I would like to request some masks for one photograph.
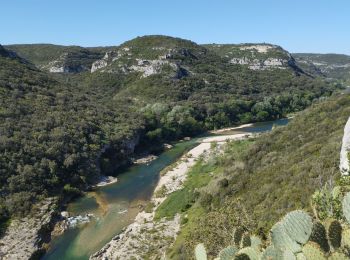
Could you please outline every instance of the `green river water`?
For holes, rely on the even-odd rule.
[[[198,139],[193,140],[175,143],[174,147],[164,152],[155,160],[148,164],[133,166],[123,172],[118,174],[118,182],[102,187],[97,188],[94,192],[90,192],[86,195],[69,204],[68,209],[70,215],[84,215],[91,212],[95,217],[89,223],[68,230],[62,235],[54,239],[51,243],[50,248],[42,260],[87,260],[89,256],[99,250],[125,227],[131,224],[139,211],[139,205],[145,205],[151,197],[159,179],[159,172],[167,166],[174,162],[185,152],[196,145]],[[257,123],[252,126],[243,128],[237,130],[224,132],[219,134],[231,134],[241,132],[262,132],[271,130],[273,125],[284,125],[288,123],[288,119],[282,119],[270,122]]]

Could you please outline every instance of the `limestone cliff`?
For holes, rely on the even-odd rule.
[[[348,153],[350,149],[350,118],[349,118],[346,124],[344,129],[344,133],[342,141],[341,151],[340,154],[340,161],[339,168],[343,176],[344,175],[349,175],[349,162]]]

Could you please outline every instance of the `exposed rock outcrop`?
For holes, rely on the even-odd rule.
[[[345,126],[344,130],[344,134],[343,136],[341,149],[340,156],[340,161],[339,168],[343,176],[345,175],[349,175],[349,162],[348,153],[350,149],[350,118],[349,118]]]
[[[92,73],[96,71],[106,67],[107,66],[112,62],[118,59],[125,54],[127,55],[127,51],[129,51],[124,49],[121,51],[110,51],[106,52],[102,59],[97,60],[94,62],[92,64],[90,72]]]
[[[78,50],[70,51],[63,52],[57,59],[51,61],[47,64],[41,66],[41,69],[47,70],[52,73],[80,73],[86,71],[90,71],[94,63],[102,57],[102,53],[90,51],[82,48]]]
[[[34,212],[31,216],[27,216],[21,219],[16,219],[12,220],[4,235],[0,240],[0,259],[5,260],[26,260],[34,255],[38,255],[45,250],[45,244],[50,240],[50,233],[54,226],[56,215],[55,207],[56,203],[56,199],[52,198],[49,198],[36,205]]]
[[[249,50],[254,51],[260,53],[267,54],[259,57],[253,53],[250,55],[242,57],[233,57],[230,61],[231,64],[248,65],[249,69],[256,70],[279,69],[286,69],[290,67],[297,70],[299,72],[303,72],[296,64],[294,58],[290,54],[286,52],[280,57],[268,57],[267,52],[279,47],[272,45],[253,45],[251,46],[246,46],[239,48],[242,50]]]
[[[160,74],[165,70],[169,70],[175,78],[181,78],[188,75],[189,73],[185,68],[181,67],[178,63],[171,60],[177,55],[181,55],[185,57],[195,57],[190,51],[184,49],[176,50],[168,50],[163,48],[151,49],[157,51],[161,50],[169,52],[165,55],[161,55],[156,59],[147,59],[135,57],[131,59],[132,53],[132,49],[125,47],[116,51],[112,51],[106,52],[105,56],[101,59],[94,62],[91,67],[91,73],[98,71],[102,72],[115,73],[115,72],[127,74],[133,72],[141,72],[141,78],[145,78],[155,74]]]
[[[263,44],[216,44],[206,45],[206,47],[215,52],[226,59],[232,64],[243,65],[248,67],[249,69],[254,70],[289,69],[293,69],[297,73],[303,73],[302,69],[299,68],[291,54],[279,46],[271,44],[261,43]]]

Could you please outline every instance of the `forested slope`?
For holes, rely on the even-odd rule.
[[[211,256],[216,256],[223,246],[230,244],[233,229],[239,227],[258,235],[262,238],[267,238],[272,225],[288,212],[297,209],[304,209],[312,214],[311,199],[314,192],[319,189],[325,192],[331,192],[333,187],[337,184],[340,177],[339,166],[339,155],[344,126],[350,114],[350,97],[346,95],[340,95],[314,104],[309,108],[298,114],[287,126],[275,128],[272,132],[255,139],[230,143],[223,154],[216,155],[207,161],[200,161],[193,171],[193,178],[197,175],[204,175],[212,180],[206,185],[194,186],[191,180],[192,172],[188,180],[192,186],[191,190],[180,191],[176,194],[171,195],[165,203],[165,208],[160,207],[158,216],[173,216],[174,210],[167,211],[166,205],[184,205],[177,207],[178,212],[182,214],[183,222],[182,230],[176,241],[174,249],[168,254],[175,259],[187,259],[193,257],[193,247],[199,243],[204,243]]]

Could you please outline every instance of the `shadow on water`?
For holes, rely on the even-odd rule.
[[[145,205],[150,198],[159,179],[159,172],[167,166],[174,162],[187,150],[195,146],[196,139],[175,144],[174,147],[164,152],[155,160],[148,164],[133,166],[122,173],[118,175],[118,182],[110,185],[98,188],[96,191],[87,193],[87,195],[69,204],[68,209],[70,215],[84,215],[88,213],[93,213],[95,217],[92,221],[76,228],[67,230],[64,234],[52,241],[48,253],[41,259],[46,260],[86,260],[92,254],[99,250],[117,234],[121,232],[125,227],[132,223],[140,209],[140,205]],[[259,123],[254,124],[250,126],[231,131],[226,131],[219,134],[229,134],[249,132],[263,132],[271,130],[274,125],[286,125],[289,119],[281,119],[275,121]]]

